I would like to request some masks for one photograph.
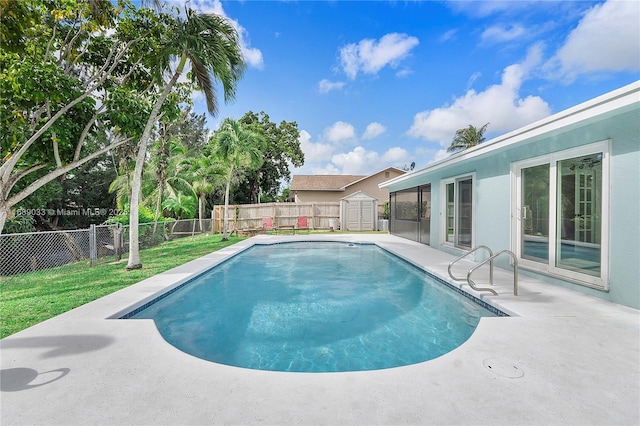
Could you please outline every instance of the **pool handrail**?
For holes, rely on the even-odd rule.
[[[475,286],[475,282],[471,278],[472,273],[477,269],[489,261],[492,269],[493,265],[493,260],[502,254],[506,253],[510,255],[513,261],[514,269],[514,290],[513,294],[517,297],[518,285],[518,262],[517,258],[514,253],[508,250],[501,250],[490,257],[484,260],[477,265],[470,269],[467,275],[467,281],[470,287],[477,291],[488,291],[492,293],[497,296],[498,294],[496,291],[490,288],[480,288]],[[491,278],[491,284],[493,284],[492,276]]]
[[[453,280],[461,281],[466,279],[463,277],[458,277],[454,276],[451,270],[453,265],[460,260],[475,252],[480,249],[484,249],[488,251],[491,259],[494,256],[493,252],[487,245],[481,245],[476,247],[465,253],[451,262],[448,267],[448,271],[449,275]],[[493,261],[491,260],[490,263],[490,274],[489,281],[492,286],[493,284]]]

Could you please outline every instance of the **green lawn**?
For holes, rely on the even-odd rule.
[[[141,250],[142,270],[125,271],[126,259],[120,262],[100,265],[90,267],[88,261],[76,263],[53,269],[15,276],[0,278],[0,339],[48,319],[152,276],[243,240],[233,236],[226,242],[221,242],[221,234],[211,236],[189,237],[168,242],[153,248]]]

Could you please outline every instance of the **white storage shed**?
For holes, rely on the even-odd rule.
[[[357,191],[351,195],[341,198],[341,206],[340,210],[341,220],[341,229],[349,231],[373,231],[377,229],[377,222],[378,202],[377,198],[369,195],[361,191]]]

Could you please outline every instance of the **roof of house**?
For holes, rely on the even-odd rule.
[[[346,187],[347,187],[386,170],[393,169],[402,173],[406,173],[402,170],[394,167],[390,167],[379,171],[370,175],[293,175],[290,188],[292,190],[327,191],[344,191]]]
[[[363,175],[293,175],[291,183],[290,190],[309,190],[332,191],[341,191],[351,183],[367,177]]]

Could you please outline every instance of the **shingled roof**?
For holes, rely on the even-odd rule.
[[[292,178],[290,189],[294,191],[297,190],[309,190],[332,191],[340,191],[344,190],[344,187],[352,183],[367,177],[366,175],[294,175]]]

